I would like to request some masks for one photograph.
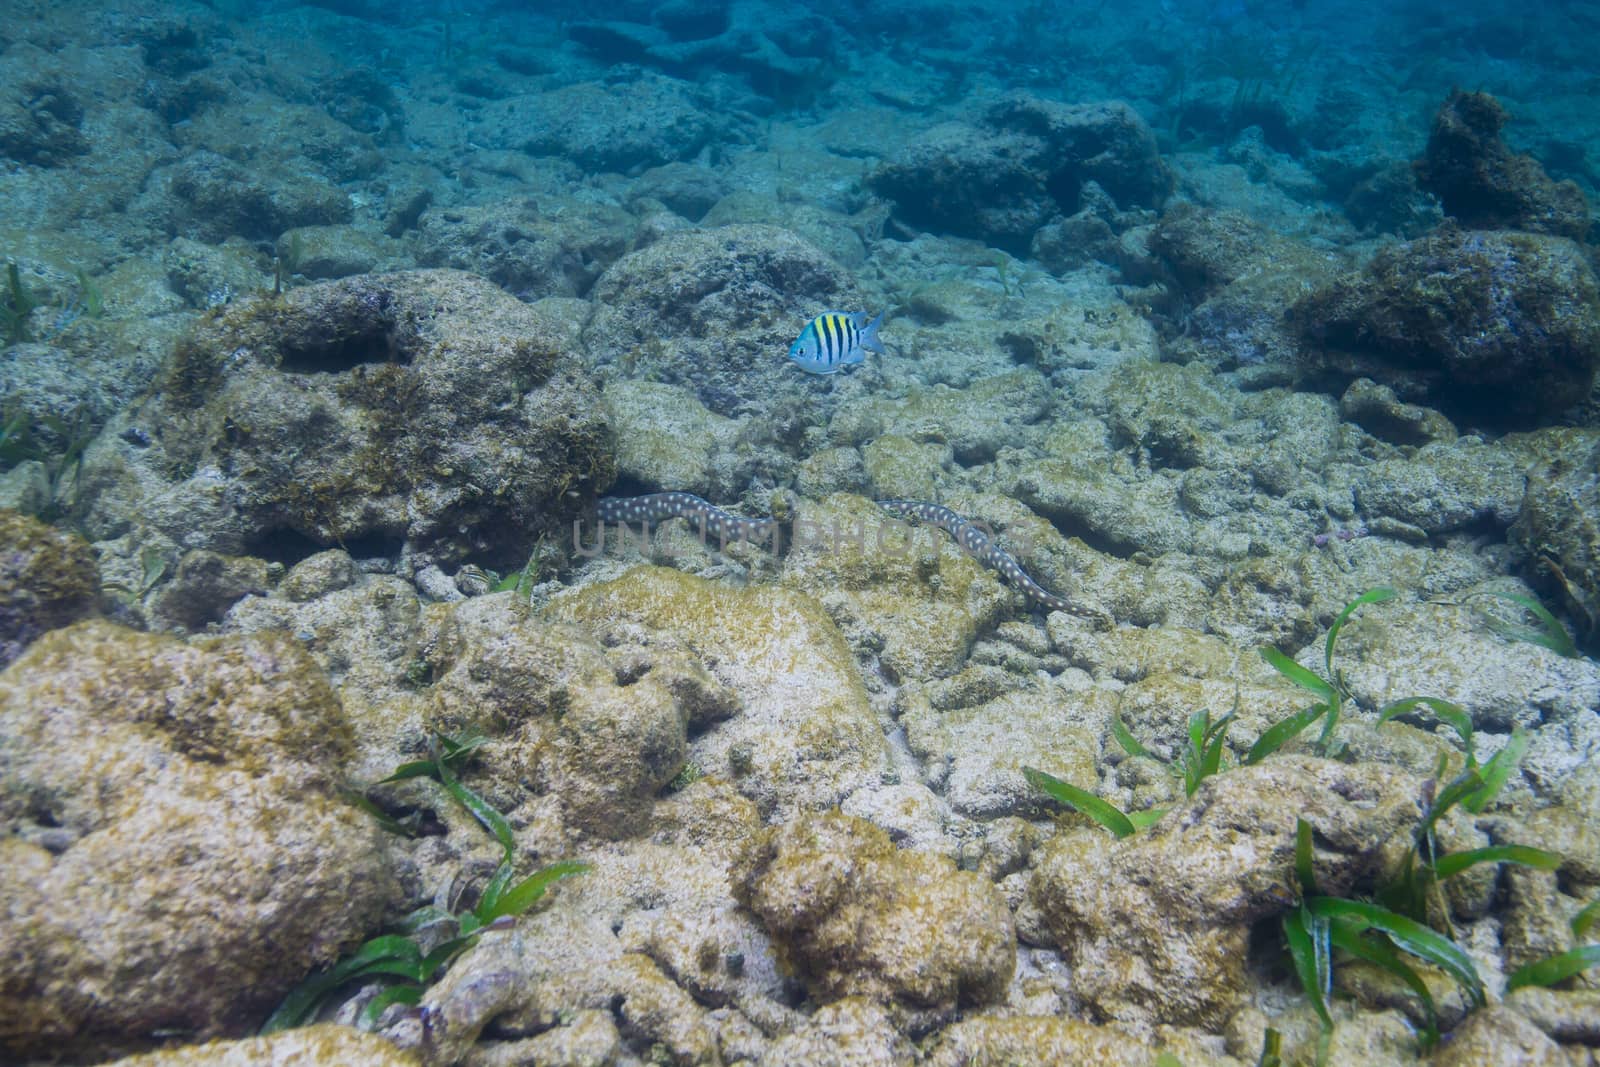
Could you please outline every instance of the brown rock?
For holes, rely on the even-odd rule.
[[[284,636],[270,634],[181,642],[92,621],[46,635],[0,677],[0,941],[0,1048],[14,1054],[107,1052],[159,1030],[182,1029],[201,1039],[248,1029],[314,965],[328,963],[375,924],[391,891],[376,823],[336,796],[352,740],[333,692],[316,664]]]
[[[814,997],[824,1000],[860,995],[886,1000],[913,1013],[950,1014],[957,1006],[990,1003],[1003,996],[1016,965],[1015,937],[1011,917],[999,892],[979,875],[960,871],[945,857],[897,850],[883,831],[860,819],[833,812],[816,817],[801,817],[767,834],[735,867],[735,893],[759,918]]]
[[[1420,783],[1392,767],[1347,765],[1308,757],[1280,756],[1207,780],[1188,806],[1170,812],[1150,829],[1120,842],[1100,830],[1060,833],[1039,852],[1029,897],[1073,969],[1074,991],[1100,1016],[1130,1022],[1159,1022],[1220,1028],[1244,997],[1248,983],[1245,970],[1251,927],[1288,909],[1299,894],[1294,868],[1295,816],[1304,817],[1315,830],[1315,872],[1322,891],[1339,896],[1372,881],[1408,844],[1419,813]]]

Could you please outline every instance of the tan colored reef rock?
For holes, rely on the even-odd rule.
[[[484,733],[500,742],[482,760],[499,782],[500,807],[510,809],[525,786],[558,811],[568,833],[613,840],[641,831],[659,791],[683,768],[688,756],[687,732],[691,722],[701,728],[735,713],[739,697],[711,677],[695,659],[662,646],[624,666],[609,659],[605,650],[578,627],[529,620],[508,595],[468,599],[443,612],[426,644],[436,680],[426,694],[429,727],[451,734]]]
[[[983,1015],[957,1023],[943,1031],[923,1062],[927,1067],[1009,1067],[1020,1063],[1093,1065],[1097,1067],[1145,1067],[1156,1062],[1161,1048],[1128,1033],[1071,1018],[1018,1015],[1009,1017]],[[1175,1048],[1169,1041],[1165,1050],[1189,1067],[1228,1067],[1239,1062],[1230,1057],[1204,1053],[1181,1041]]]
[[[937,711],[916,693],[903,693],[901,718],[911,750],[924,761],[927,774],[940,785],[951,807],[965,815],[979,819],[1018,813],[1037,813],[1045,802],[1022,775],[1023,766],[1037,766],[1068,781],[1089,787],[1096,783],[1102,755],[1101,744],[1112,704],[1109,693],[1076,694],[1051,685],[1030,688],[954,709]]]
[[[525,1062],[535,1047],[503,1035],[558,1029],[543,1035],[536,1062],[580,1062],[559,1049],[594,1048],[620,1027],[633,1040],[660,1042],[685,1062],[709,1062],[720,1048],[725,1061],[758,1056],[768,1043],[745,1012],[769,1024],[793,1022],[785,1003],[789,985],[757,920],[735,900],[728,874],[729,858],[761,830],[756,808],[729,784],[704,779],[661,801],[647,837],[589,850],[590,871],[561,885],[550,905],[520,919],[513,929],[489,933],[430,990],[425,1002],[443,1023],[435,1029],[431,1054],[446,1063],[473,1046],[490,1020],[498,1020],[497,1033],[482,1039],[478,1053],[489,1063]],[[392,1026],[390,1033],[407,1046],[423,1040],[413,1019]]]
[[[1432,1061],[1433,1067],[1483,1067],[1490,1064],[1523,1067],[1571,1067],[1576,1061],[1559,1045],[1526,1016],[1506,1005],[1491,1005],[1473,1014],[1451,1033],[1449,1041],[1442,1044]]]
[[[903,499],[932,500],[940,495],[939,489],[954,466],[954,457],[950,446],[937,436],[932,440],[920,440],[897,433],[886,433],[876,437],[861,448],[862,461],[871,497],[878,499]]]
[[[276,247],[276,256],[281,274],[292,273],[308,280],[329,280],[356,275],[399,269],[410,265],[410,257],[402,255],[402,248],[388,235],[371,233],[364,229],[348,224],[327,226],[304,226],[288,231],[279,238]]]
[[[1559,1041],[1595,1048],[1600,1045],[1600,988],[1551,989],[1525,986],[1507,997],[1507,1004],[1533,1021],[1544,1032]]]
[[[0,509],[0,571],[0,667],[10,663],[40,634],[86,615],[92,610],[99,593],[99,577],[89,545],[80,538],[13,511]]]
[[[220,621],[230,606],[248,594],[265,592],[269,585],[268,564],[264,560],[249,556],[229,556],[201,549],[183,553],[172,576],[150,600],[150,611],[157,628],[183,631],[203,631],[208,624]]]
[[[1336,659],[1353,697],[1366,707],[1377,708],[1393,700],[1421,693],[1443,697],[1465,708],[1477,728],[1503,732],[1515,726],[1556,725],[1591,717],[1600,699],[1600,666],[1587,659],[1570,659],[1528,642],[1514,641],[1494,632],[1481,613],[1485,611],[1521,622],[1521,609],[1493,597],[1463,597],[1458,603],[1433,603],[1399,598],[1364,610],[1362,622],[1341,631]],[[1307,650],[1306,663],[1322,664],[1321,645]],[[1517,589],[1502,581],[1469,591]]]
[[[291,567],[278,584],[276,592],[294,602],[310,602],[353,585],[357,579],[354,561],[344,549],[330,549],[306,557]]]
[[[759,1067],[792,1067],[801,1063],[808,1067],[908,1067],[915,1062],[909,1041],[895,1029],[892,1017],[880,1004],[867,997],[847,997],[823,1006],[795,1030],[774,1041],[759,1062]]]
[[[337,796],[352,737],[324,675],[300,649],[281,635],[229,636],[186,643],[90,621],[44,636],[0,677],[0,920],[0,1045],[14,1055],[111,1050],[161,1029],[183,1029],[202,1039],[248,1028],[314,965],[327,963],[375,925],[392,891],[379,827]]]
[[[1107,428],[1097,420],[1085,419],[1055,427],[1045,442],[1046,456],[1006,465],[1001,476],[1003,489],[1065,531],[1082,531],[1096,543],[1114,547],[1120,552],[1142,551],[1152,554],[1189,549],[1194,535],[1190,520],[1178,503],[1179,479],[1169,471],[1135,471],[1114,456]],[[1180,444],[1187,447],[1194,442],[1185,429]]]
[[[1360,426],[1364,430],[1383,440],[1402,445],[1442,444],[1454,441],[1458,435],[1456,428],[1443,414],[1430,408],[1402,402],[1392,388],[1361,377],[1350,384],[1340,398],[1339,407],[1341,417]]]
[[[453,204],[445,209],[427,209],[417,221],[416,245],[418,265],[474,271],[522,300],[530,302],[545,297],[580,297],[586,294],[601,272],[627,250],[636,221],[616,206],[568,196],[512,197],[489,204]]]
[[[782,357],[809,317],[826,308],[855,308],[863,301],[849,273],[805,239],[776,226],[741,224],[711,229],[691,229],[671,233],[618,259],[598,280],[590,294],[595,313],[584,329],[583,342],[593,360],[626,376],[685,385],[698,390],[725,393],[767,411],[791,410],[816,401],[815,386]]]
[[[416,684],[430,667],[420,653],[423,608],[413,584],[391,575],[358,575],[348,556],[339,549],[310,556],[289,572],[271,597],[247,597],[230,610],[223,629],[244,634],[273,629],[289,634],[320,664],[338,690],[355,742],[349,770],[354,781],[374,781],[390,773],[404,753],[419,752],[425,747],[423,697]]]
[[[1149,270],[1173,277],[1182,293],[1181,326],[1167,332],[1163,347],[1165,357],[1176,362],[1228,371],[1244,383],[1279,384],[1285,380],[1283,366],[1294,354],[1296,337],[1283,321],[1282,307],[1302,294],[1306,286],[1332,275],[1339,263],[1324,251],[1280,232],[1269,220],[1270,212],[1255,199],[1241,213],[1207,195],[1207,206],[1179,202],[1161,215],[1149,232]],[[1240,184],[1249,189],[1259,188],[1253,180]],[[1246,134],[1238,147],[1243,148],[1250,138]]]
[[[886,833],[866,822],[836,812],[775,827],[738,861],[734,874],[736,894],[759,918],[813,996],[824,1001],[861,994],[888,1001],[911,1018],[945,1019],[959,1006],[991,1003],[1003,996],[1016,964],[1016,945],[1011,916],[997,888],[976,873],[958,871],[945,857],[897,850]]]
[[[768,586],[741,588],[658,567],[637,567],[618,578],[555,597],[547,610],[547,618],[580,623],[606,643],[630,642],[646,648],[664,638],[698,656],[719,683],[736,693],[743,706],[737,715],[698,736],[690,746],[690,760],[705,774],[729,778],[771,818],[832,807],[859,788],[876,783],[888,766],[888,751],[847,643],[820,604],[802,593]]]
[[[213,1041],[205,1044],[179,1047],[120,1059],[106,1067],[418,1067],[420,1061],[413,1054],[400,1050],[384,1038],[349,1027],[328,1023],[287,1031],[264,1037]]]
[[[993,626],[1013,596],[995,574],[964,553],[945,532],[925,526],[911,527],[865,499],[839,494],[816,504],[805,502],[797,510],[795,544],[785,563],[783,583],[819,598],[859,650],[874,652],[891,678],[913,678],[954,673],[960,667],[976,637]]]
[[[617,436],[618,475],[653,491],[689,492],[719,501],[730,494],[715,473],[717,466],[726,464],[739,439],[741,428],[737,422],[708,411],[688,389],[659,382],[619,379],[606,384],[603,401]]]
[[[1328,1063],[1360,1065],[1364,1067],[1415,1067],[1420,1062],[1417,1024],[1398,1009],[1378,1010],[1358,1009],[1343,997],[1335,997],[1329,1007],[1335,1023],[1329,1047]],[[1244,1007],[1231,1018],[1225,1030],[1229,1051],[1247,1063],[1256,1063],[1268,1026],[1279,1031],[1286,1063],[1313,1065],[1322,1024],[1307,1001],[1298,999],[1269,1013],[1254,1005]],[[1431,986],[1436,994],[1444,992],[1445,987],[1437,982]],[[1394,992],[1394,1000],[1401,1001],[1408,993]]]
[[[1355,484],[1358,505],[1369,520],[1385,518],[1400,522],[1432,536],[1487,522],[1503,529],[1516,519],[1522,507],[1526,480],[1521,463],[1512,450],[1497,444],[1486,444],[1475,436],[1422,446],[1411,457],[1382,460],[1361,468]]]
[[[965,467],[992,459],[1004,447],[1015,447],[1031,435],[1029,428],[1041,422],[1053,406],[1047,381],[1038,371],[1028,368],[982,378],[959,390],[942,383],[913,389],[903,398],[873,398],[871,402],[886,434],[898,434],[920,441],[948,442],[955,460]]]
[[[1129,1022],[1162,1022],[1218,1029],[1242,1002],[1248,987],[1245,968],[1252,925],[1282,912],[1296,896],[1293,860],[1296,816],[1304,817],[1315,830],[1317,879],[1323,891],[1338,896],[1373,878],[1407,846],[1419,814],[1420,780],[1383,766],[1351,766],[1307,757],[1279,756],[1208,780],[1188,805],[1174,809],[1147,831],[1120,841],[1097,828],[1058,833],[1038,853],[1028,898],[1072,968],[1073,991],[1099,1016]]]

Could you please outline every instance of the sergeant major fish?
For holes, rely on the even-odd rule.
[[[883,320],[882,312],[875,318],[864,312],[849,313],[829,311],[816,316],[808,323],[789,350],[789,358],[806,372],[823,375],[835,373],[846,365],[863,363],[867,349],[882,354],[885,350],[876,333]]]

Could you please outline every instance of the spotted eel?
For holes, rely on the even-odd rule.
[[[739,539],[754,541],[765,537],[776,524],[772,519],[747,519],[722,509],[691,493],[667,492],[635,497],[614,497],[598,500],[597,516],[600,523],[656,523],[673,518],[685,518],[723,541]],[[932,503],[907,500],[880,500],[877,505],[900,517],[919,520],[949,532],[964,551],[998,572],[1008,583],[1045,608],[1083,615],[1093,615],[1044,589],[1022,569],[1013,557],[997,545],[977,525],[948,508]]]
[[[978,526],[949,508],[932,503],[912,500],[881,500],[876,502],[880,507],[903,518],[915,519],[940,528],[951,534],[962,549],[985,565],[997,571],[1009,584],[1046,609],[1084,615],[1090,613],[1047,591],[1026,573],[1011,555],[1001,548]]]
[[[695,526],[723,541],[743,540],[758,541],[776,526],[773,519],[748,519],[726,511],[693,494],[681,492],[667,492],[641,496],[604,498],[598,501],[597,516],[601,523],[656,523],[678,517],[689,519]]]

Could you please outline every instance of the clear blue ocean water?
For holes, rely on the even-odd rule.
[[[1127,1063],[1256,1063],[1269,1027],[1306,1064],[1328,1032],[1352,1034],[1330,1062],[1547,1062],[1595,1055],[1594,972],[1535,1005],[1501,1005],[1505,976],[1540,956],[1597,952],[1581,910],[1600,890],[1600,401],[1599,4],[1314,0],[1001,2],[322,0],[0,0],[0,523],[0,801],[0,835],[28,876],[0,882],[0,941],[21,944],[0,984],[23,1023],[0,1023],[0,1062],[76,1062],[255,1031],[293,986],[424,905],[477,907],[495,874],[567,857],[594,865],[515,951],[462,954],[429,1007],[385,1015],[384,1037],[434,1063],[1067,1063],[1106,1029]],[[115,825],[83,766],[36,762],[66,737],[122,736],[118,708],[165,742],[92,762],[163,789],[190,765],[273,779],[246,750],[281,744],[310,793],[349,784],[414,835],[343,859],[363,883],[339,909],[311,867],[249,880],[260,908],[216,911],[290,962],[209,978],[240,946],[157,914],[222,858],[262,852],[182,837],[177,807],[128,855],[186,856],[198,873],[160,889],[117,847],[77,883],[69,859]],[[1452,780],[1482,805],[1419,837],[1421,854],[1527,844],[1411,910],[1472,957],[1423,953],[1439,1013],[1379,973],[1341,986],[1331,1032],[1286,957],[1284,924],[1358,936],[1311,920],[1291,816],[1311,811],[1328,895],[1399,900],[1380,874]],[[40,934],[30,887],[51,877],[81,906],[125,889],[163,956],[106,931],[81,958]],[[338,718],[263,741],[237,677],[293,678],[303,659]],[[843,868],[887,908],[844,938],[827,921],[857,914],[847,893],[792,928],[783,909]],[[1326,711],[1278,764],[1257,746],[1311,694]],[[1094,803],[1046,798],[1039,769],[1102,797],[1113,815],[1061,816]],[[1210,770],[1264,786],[1183,788],[1212,743]],[[366,786],[415,760],[429,793]],[[1487,796],[1465,787],[1497,751],[1507,774]],[[1492,1034],[1522,1035],[1547,1058],[1518,1060]],[[482,1037],[450,1043],[427,1028],[448,1016]],[[96,697],[56,701],[84,662]],[[138,976],[175,966],[192,998]],[[1496,1004],[1470,1011],[1475,966]],[[150,682],[127,661],[182,665]],[[366,993],[324,1013],[355,1023]],[[281,917],[316,914],[328,937]],[[782,850],[807,873],[782,883]]]

